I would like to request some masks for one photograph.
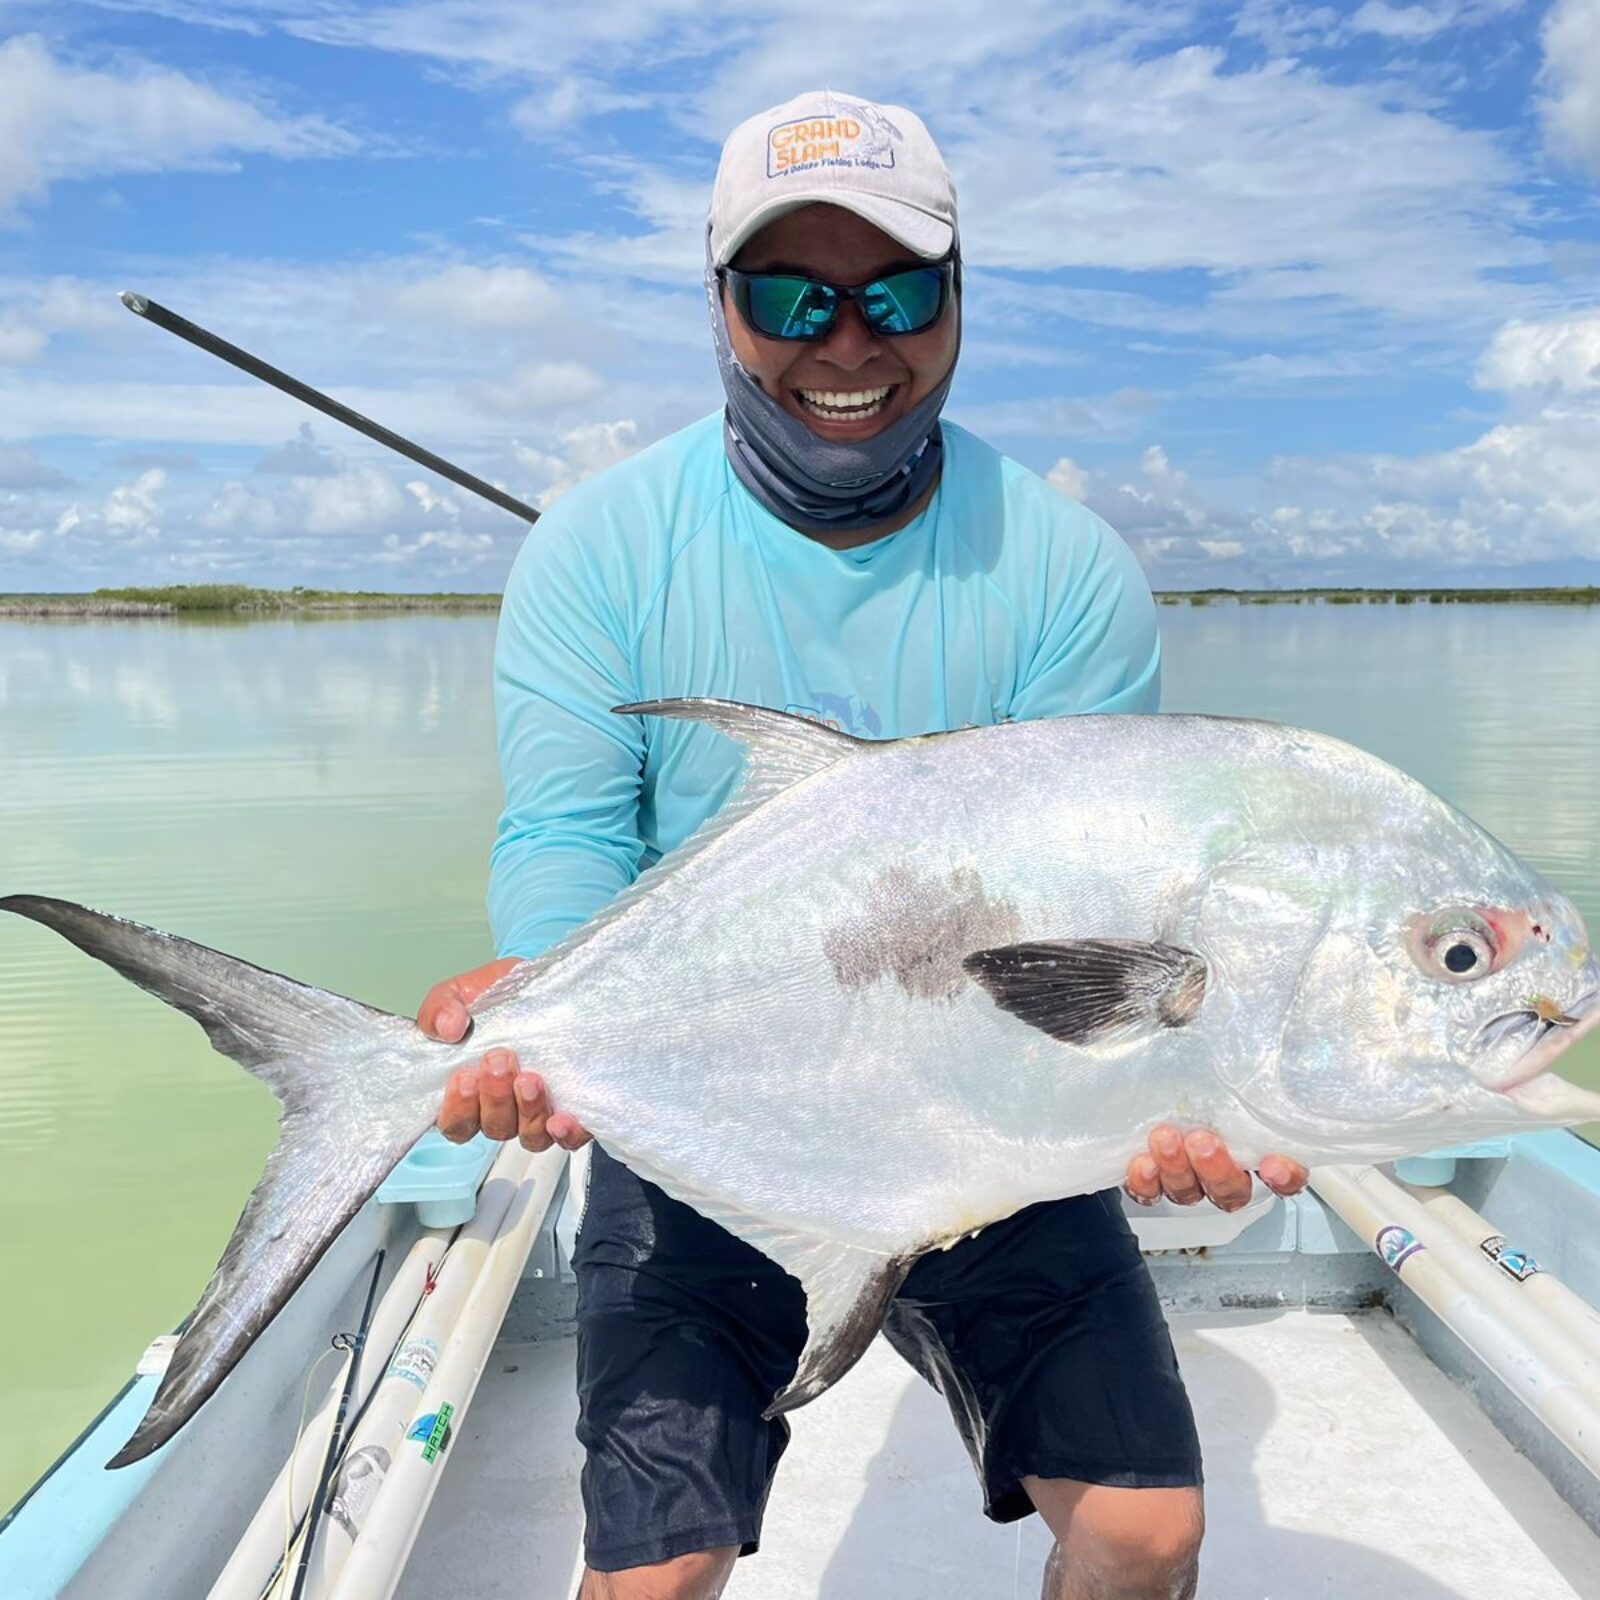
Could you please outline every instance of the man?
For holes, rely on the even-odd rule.
[[[437,1038],[461,1039],[471,1004],[499,975],[577,926],[719,806],[739,771],[733,746],[694,726],[611,715],[612,704],[681,695],[715,695],[803,712],[879,738],[1027,717],[1156,708],[1159,655],[1150,593],[1131,555],[1106,525],[961,429],[938,422],[960,341],[960,266],[953,187],[931,137],[911,112],[815,92],[741,124],[725,145],[710,208],[706,283],[727,408],[569,493],[525,543],[507,586],[496,659],[497,713],[507,800],[493,854],[489,905],[502,959],[433,989],[418,1018]],[[884,1328],[893,1345],[947,1396],[997,1521],[1041,1512],[1058,1541],[1044,1580],[1049,1600],[1192,1595],[1202,1523],[1199,1446],[1163,1319],[1115,1190],[1032,1207],[915,1266]],[[739,1554],[753,1550],[787,1427],[760,1412],[793,1371],[805,1335],[803,1291],[774,1264],[596,1149],[576,1262],[588,1600],[717,1596]],[[439,1112],[443,1131],[575,1148],[588,1136],[505,1051],[457,1073]],[[1242,1205],[1251,1183],[1211,1133],[1158,1129],[1127,1175],[1135,1196]],[[1262,1174],[1281,1193],[1299,1188],[1304,1172],[1274,1157]]]

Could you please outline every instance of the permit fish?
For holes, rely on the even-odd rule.
[[[510,974],[476,1006],[470,1047],[430,1041],[411,1022],[162,932],[61,901],[18,894],[0,906],[43,923],[200,1023],[215,1047],[268,1084],[282,1102],[281,1135],[136,1434],[110,1465],[136,1461],[172,1436],[220,1384],[358,1209],[434,1119],[447,1076],[470,1056],[507,1046],[546,1078],[553,1100],[636,1172],[768,1254],[805,1288],[809,1341],[771,1415],[819,1396],[861,1356],[912,1262],[1034,1202],[1112,1186],[1157,1122],[1212,1126],[1247,1166],[1276,1151],[1306,1162],[1377,1161],[1479,1138],[1600,1119],[1600,1098],[1549,1071],[1561,1051],[1600,1025],[1600,967],[1575,907],[1486,831],[1402,772],[1334,738],[1268,723],[1182,715],[1084,715],[874,743],[775,710],[708,699],[623,705],[618,714],[693,721],[746,747],[742,787],[714,818],[563,942]]]

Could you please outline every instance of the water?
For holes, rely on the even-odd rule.
[[[491,956],[482,910],[485,855],[498,803],[489,694],[492,617],[412,617],[256,622],[0,623],[0,890],[50,893],[124,913],[387,1008],[410,1013],[431,982]],[[194,1026],[35,926],[0,917],[0,1277],[9,1314],[0,1324],[0,1507],[18,1495],[122,1382],[150,1336],[170,1328],[191,1306],[273,1141],[276,1107],[264,1089],[215,1056]],[[1337,733],[1405,766],[1549,872],[1600,927],[1600,610],[1496,606],[1234,606],[1163,608],[1169,708],[1267,716]],[[1574,1074],[1600,1085],[1600,1049]]]

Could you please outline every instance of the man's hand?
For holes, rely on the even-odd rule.
[[[518,1137],[525,1148],[540,1152],[556,1144],[575,1151],[591,1137],[571,1115],[551,1112],[547,1089],[540,1075],[521,1071],[515,1053],[504,1048],[489,1051],[480,1061],[458,1070],[448,1082],[436,1124],[451,1142],[465,1142],[480,1131],[495,1141]],[[470,1008],[487,990],[521,964],[519,958],[504,958],[436,984],[421,1003],[417,1018],[419,1027],[431,1037],[451,1044],[464,1038],[470,1025]]]
[[[1164,1195],[1178,1204],[1190,1205],[1205,1197],[1225,1212],[1237,1210],[1248,1202],[1252,1188],[1249,1174],[1234,1161],[1222,1140],[1212,1129],[1195,1129],[1184,1135],[1171,1125],[1162,1124],[1151,1131],[1147,1152],[1133,1157],[1127,1168],[1125,1191],[1139,1203],[1154,1204]],[[1257,1173],[1265,1184],[1280,1196],[1293,1196],[1305,1187],[1309,1175],[1306,1168],[1285,1156],[1269,1155],[1263,1159]]]

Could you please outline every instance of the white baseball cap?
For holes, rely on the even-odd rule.
[[[834,204],[858,214],[919,256],[934,260],[948,254],[955,239],[956,205],[954,185],[938,149],[922,120],[909,110],[829,90],[807,92],[739,124],[727,138],[718,167],[708,219],[714,265],[725,266],[755,232],[789,211],[817,201]]]

